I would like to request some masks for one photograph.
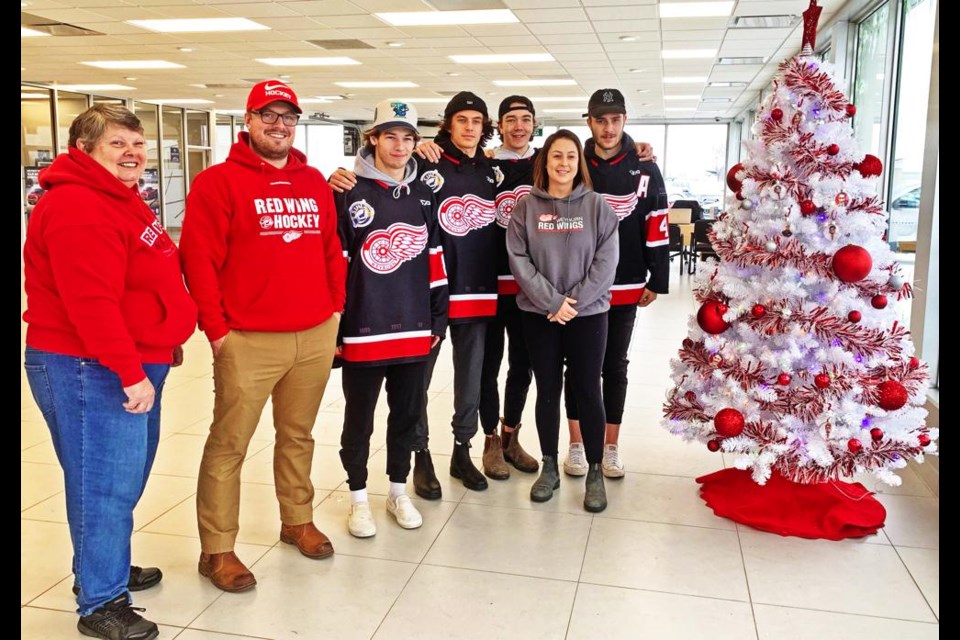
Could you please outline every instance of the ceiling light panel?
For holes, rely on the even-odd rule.
[[[195,19],[169,19],[147,20],[133,20],[125,21],[129,24],[145,29],[161,33],[189,33],[250,31],[269,30],[267,26],[245,18],[197,18]]]
[[[661,2],[659,5],[659,14],[661,19],[674,18],[725,17],[730,15],[733,9],[735,3],[732,1],[721,1],[719,2]]]
[[[509,10],[504,10],[433,11],[397,12],[378,13],[372,14],[392,26],[439,26],[485,24],[499,24],[516,23],[520,20]]]
[[[115,70],[132,69],[180,69],[186,66],[163,60],[109,60],[107,61],[86,61],[79,63],[81,64],[98,68]]]
[[[301,67],[314,66],[343,66],[358,65],[362,63],[348,57],[296,57],[292,58],[257,58],[256,61],[266,65],[282,67],[289,66]]]
[[[512,54],[490,54],[468,55],[452,55],[448,56],[451,61],[461,64],[503,64],[528,63],[555,62],[554,57],[548,53],[516,53]]]

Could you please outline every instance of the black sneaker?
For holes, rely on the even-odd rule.
[[[160,634],[157,625],[141,617],[137,612],[145,609],[130,606],[127,594],[122,594],[87,616],[81,616],[77,625],[78,630],[84,635],[107,640],[152,640]]]
[[[131,592],[144,590],[154,586],[160,582],[162,578],[162,573],[160,569],[155,567],[145,567],[131,566],[130,571],[130,575],[127,587]],[[75,584],[72,588],[74,595],[79,595],[79,586]]]

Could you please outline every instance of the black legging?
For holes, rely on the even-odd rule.
[[[505,426],[514,427],[519,426],[532,378],[532,372],[522,327],[521,312],[516,305],[515,296],[501,295],[498,300],[497,316],[487,326],[484,360],[481,379],[480,414],[481,426],[486,434],[492,434],[496,429],[502,414]],[[504,331],[509,339],[507,350],[508,367],[501,415],[499,387],[499,374],[505,346]]]
[[[602,398],[600,377],[606,345],[608,325],[607,313],[576,317],[565,325],[548,321],[544,315],[523,312],[524,333],[537,386],[536,420],[541,449],[544,456],[557,457],[560,425],[560,399],[563,382],[564,362],[567,364],[571,390],[576,398],[587,460],[591,463],[601,463],[606,418]]]

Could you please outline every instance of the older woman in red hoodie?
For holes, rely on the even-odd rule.
[[[141,617],[131,606],[129,592],[151,587],[161,580],[160,569],[130,566],[130,551],[134,509],[144,489],[159,441],[161,391],[169,369],[182,361],[181,345],[194,331],[198,312],[182,281],[177,248],[142,199],[137,186],[146,164],[146,143],[139,119],[123,106],[98,104],[79,115],[70,127],[69,150],[39,175],[45,194],[32,213],[24,251],[25,290],[27,295],[25,368],[30,388],[49,428],[64,475],[68,519],[74,552],[73,567],[81,633],[92,637],[149,639],[158,636],[157,625]]]

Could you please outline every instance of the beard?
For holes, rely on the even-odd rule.
[[[284,142],[280,148],[265,143],[264,141],[268,142],[272,139],[266,137],[266,133],[255,136],[251,135],[249,138],[249,143],[253,151],[262,158],[270,160],[283,160],[287,158],[293,142],[288,139],[282,141],[278,140],[277,142]]]

